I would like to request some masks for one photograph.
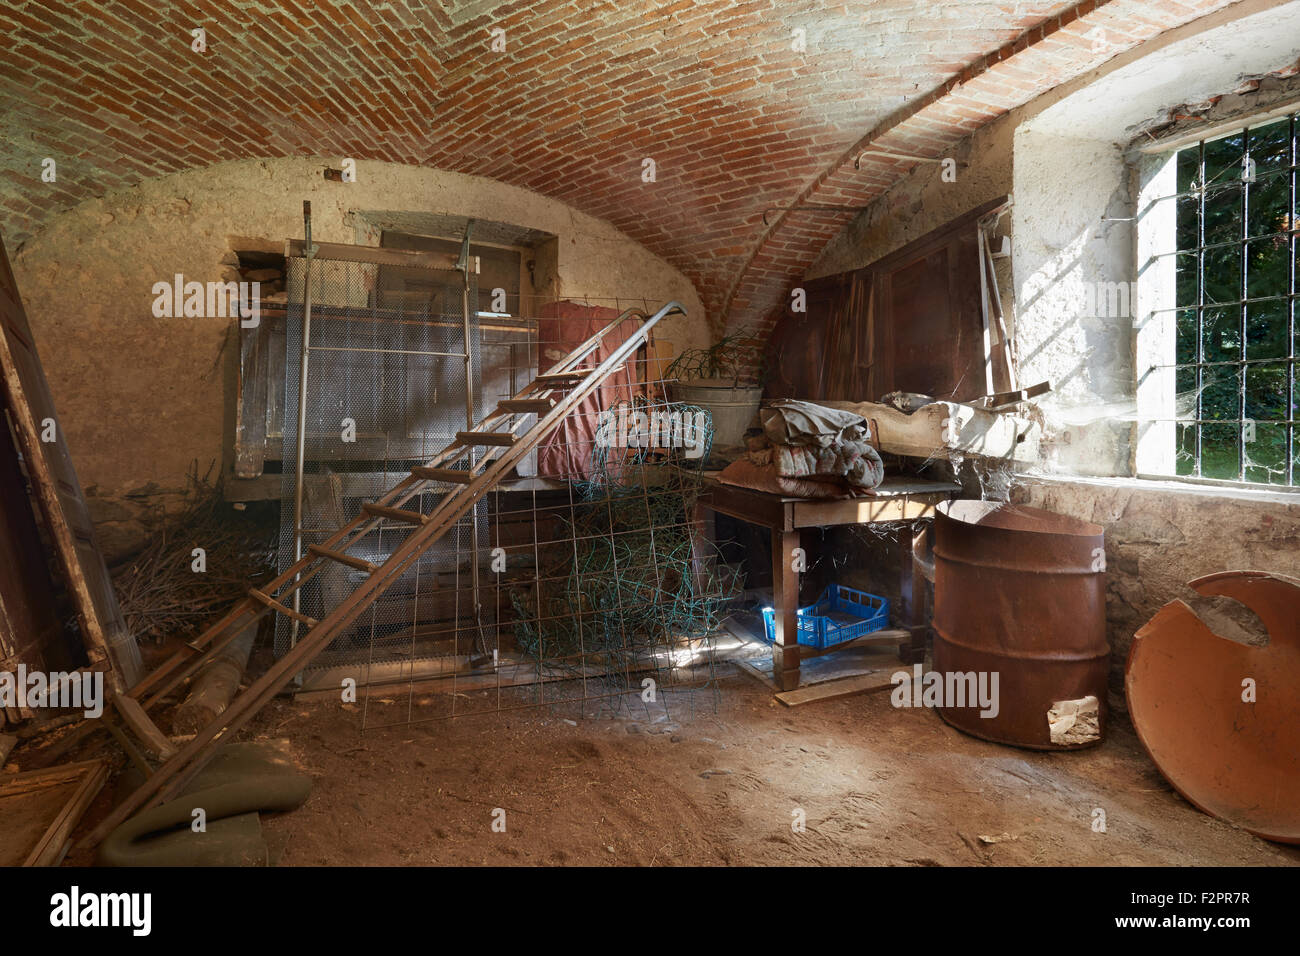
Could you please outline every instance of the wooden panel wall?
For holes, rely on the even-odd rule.
[[[787,313],[778,323],[767,345],[770,374],[765,397],[857,401],[874,401],[894,390],[920,393],[943,399],[969,400],[987,393],[985,321],[979,248],[979,221],[1010,201],[1007,196],[973,210],[864,268],[805,282],[807,313]],[[996,367],[995,380],[1005,371]]]

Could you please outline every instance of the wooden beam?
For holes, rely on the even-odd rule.
[[[547,398],[540,399],[509,399],[500,401],[497,406],[498,411],[516,413],[534,413],[543,414],[550,411],[555,403],[553,399]]]
[[[337,243],[315,242],[316,252],[314,258],[326,260],[355,262],[407,268],[457,271],[458,258],[457,254],[394,249]],[[284,246],[284,254],[290,258],[301,258],[305,256],[305,241],[300,239],[287,239]]]
[[[901,666],[892,670],[886,668],[863,675],[845,678],[807,686],[774,695],[783,705],[792,707],[826,700],[835,699],[883,690],[893,686],[892,675],[898,670],[906,670]]]
[[[491,432],[457,431],[456,436],[457,441],[464,446],[482,446],[509,447],[515,445],[518,436],[510,432]]]
[[[143,708],[137,700],[125,694],[118,694],[113,697],[114,708],[123,721],[137,738],[153,756],[165,760],[171,757],[177,752],[177,748],[146,714]]]

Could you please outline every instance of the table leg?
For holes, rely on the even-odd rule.
[[[799,574],[795,569],[795,552],[799,547],[799,532],[795,530],[784,531],[773,529],[772,534],[772,568],[774,599],[774,630],[775,642],[772,649],[773,679],[779,689],[785,691],[796,689],[799,683],[800,653],[797,637],[797,613],[799,602]]]
[[[698,501],[694,505],[692,516],[691,562],[696,596],[706,594],[708,578],[708,560],[717,551],[710,551],[705,543],[716,541],[716,535],[714,529],[714,512]],[[717,569],[721,575],[721,565]]]
[[[900,526],[898,536],[899,546],[901,611],[901,626],[909,632],[909,638],[899,644],[899,659],[906,664],[923,663],[925,655],[926,643],[929,633],[929,624],[925,613],[924,580],[915,579],[913,555],[915,527],[910,523]]]

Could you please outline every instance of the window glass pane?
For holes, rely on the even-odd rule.
[[[1287,327],[1288,301],[1284,298],[1262,301],[1247,304],[1247,350],[1246,355],[1247,359],[1280,358],[1288,356]]]
[[[1272,235],[1285,232],[1288,227],[1289,218],[1287,214],[1290,202],[1290,175],[1288,171],[1257,175],[1256,181],[1248,185],[1247,233],[1249,237]]]
[[[1197,324],[1197,309],[1179,309],[1176,314],[1176,363],[1183,364],[1191,363],[1196,360]]]
[[[1199,156],[1199,148],[1191,147],[1177,152],[1177,189],[1179,193],[1190,192],[1198,188]]]
[[[1286,455],[1287,429],[1283,425],[1263,423],[1247,424],[1244,436],[1246,458],[1245,481],[1274,484],[1286,484]]]
[[[1202,257],[1203,266],[1204,298],[1205,303],[1238,303],[1241,299],[1241,246],[1237,244],[1207,248]]]
[[[1206,308],[1202,315],[1202,337],[1204,361],[1209,362],[1236,361],[1240,359],[1240,310],[1239,305],[1227,308]]]
[[[1288,241],[1280,237],[1252,240],[1246,245],[1247,297],[1252,299],[1265,297],[1284,296],[1288,293],[1290,281],[1290,251]]]
[[[1227,480],[1240,480],[1241,474],[1239,446],[1240,428],[1237,423],[1230,424],[1210,424],[1202,427],[1202,466],[1201,473],[1203,477]]]
[[[1198,254],[1194,253],[1180,253],[1176,258],[1175,268],[1176,272],[1176,304],[1182,306],[1198,304],[1198,271],[1200,258]]]
[[[1191,424],[1184,424],[1180,423],[1177,427],[1176,452],[1176,475],[1195,475],[1195,437],[1197,425]]]
[[[1204,241],[1207,246],[1238,241],[1242,238],[1242,225],[1241,214],[1242,190],[1240,181],[1233,181],[1226,185],[1214,186],[1207,191],[1205,198],[1204,217],[1205,215]]]
[[[1281,421],[1285,419],[1287,398],[1286,365],[1269,363],[1246,366],[1246,397],[1245,418],[1256,421]]]
[[[1235,421],[1239,419],[1241,378],[1240,367],[1218,366],[1206,369],[1203,376],[1204,388],[1202,395],[1202,418],[1211,421]]]
[[[1172,357],[1181,420],[1175,430],[1175,472],[1219,480],[1285,484],[1300,448],[1300,430],[1285,424],[1298,415],[1289,398],[1296,374],[1291,360],[1300,350],[1296,295],[1295,276],[1300,270],[1300,198],[1293,195],[1296,120],[1294,115],[1176,152],[1177,191],[1175,224],[1174,301],[1175,338]]]
[[[1244,146],[1244,134],[1240,132],[1204,144],[1206,185],[1210,187],[1232,180],[1240,181]]]
[[[1290,119],[1283,119],[1249,131],[1249,156],[1254,161],[1256,177],[1290,167]]]

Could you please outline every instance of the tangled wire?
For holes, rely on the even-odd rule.
[[[708,412],[695,406],[672,404],[653,408],[705,426],[688,453],[681,447],[655,447],[650,441],[625,447],[597,440],[593,450],[594,480],[575,483],[581,500],[571,520],[561,517],[561,544],[550,547],[533,585],[511,589],[510,596],[516,619],[514,630],[517,643],[528,656],[547,661],[604,655],[607,664],[621,666],[703,638],[717,626],[720,611],[727,599],[709,543],[699,535],[693,517],[712,436],[712,423]],[[611,408],[611,418],[649,411],[652,406],[643,398]]]

